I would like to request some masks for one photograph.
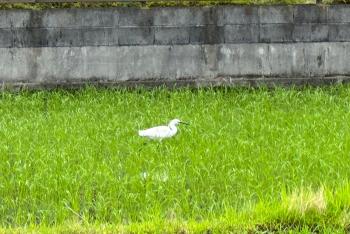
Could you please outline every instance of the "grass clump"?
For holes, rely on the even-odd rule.
[[[305,214],[311,212],[315,212],[320,214],[324,212],[326,209],[327,205],[323,188],[321,188],[316,191],[312,191],[311,189],[304,190],[306,189],[302,189],[299,191],[295,191],[290,195],[282,199],[285,203],[284,205],[286,210],[291,213],[294,213],[299,216],[305,216]]]
[[[115,90],[88,88],[77,91],[47,91],[14,93],[4,92],[0,95],[0,224],[2,232],[120,232],[124,233],[161,232],[180,233],[289,231],[308,232],[349,231],[350,197],[350,157],[350,86],[338,86],[325,88],[283,89],[189,89],[169,90],[162,88],[151,90]],[[181,126],[177,135],[160,143],[147,141],[137,136],[137,130],[165,123],[175,117],[191,123],[188,127]]]

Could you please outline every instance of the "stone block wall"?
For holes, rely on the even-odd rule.
[[[255,84],[267,82],[287,84],[312,83],[319,84],[331,81],[346,81],[350,73],[350,5],[295,5],[291,6],[233,6],[178,8],[157,8],[147,9],[125,8],[95,9],[62,9],[38,11],[24,10],[0,10],[0,81],[4,83],[30,85],[61,84],[69,85],[79,83],[84,84],[89,82],[121,85],[136,84],[162,84],[166,83],[197,84]]]

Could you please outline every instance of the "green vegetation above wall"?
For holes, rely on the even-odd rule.
[[[40,10],[44,9],[67,8],[94,8],[117,7],[138,7],[142,8],[157,7],[188,6],[204,6],[227,5],[235,5],[242,4],[255,5],[278,4],[316,4],[316,0],[217,0],[211,1],[206,0],[204,1],[158,1],[136,2],[114,2],[92,3],[84,3],[80,2],[70,3],[15,3],[11,4],[7,3],[0,3],[0,9],[27,9]],[[350,0],[321,0],[320,3],[325,4],[343,4],[350,3]]]

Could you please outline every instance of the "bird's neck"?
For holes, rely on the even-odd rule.
[[[177,129],[175,125],[173,124],[168,125],[168,127],[173,131],[177,131]]]

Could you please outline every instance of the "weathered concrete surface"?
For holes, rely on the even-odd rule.
[[[106,82],[139,81],[162,80],[167,81],[183,79],[199,79],[208,82],[219,80],[224,81],[228,79],[232,82],[243,77],[282,77],[286,78],[303,77],[318,79],[322,77],[349,76],[350,72],[350,67],[348,63],[350,56],[350,43],[311,43],[269,44],[261,43],[257,44],[234,44],[200,45],[150,46],[134,46],[112,47],[105,46],[95,47],[67,47],[23,48],[0,48],[0,80],[6,83],[27,82],[37,84],[50,82],[55,83],[60,83],[80,81],[93,81],[100,80]]]

